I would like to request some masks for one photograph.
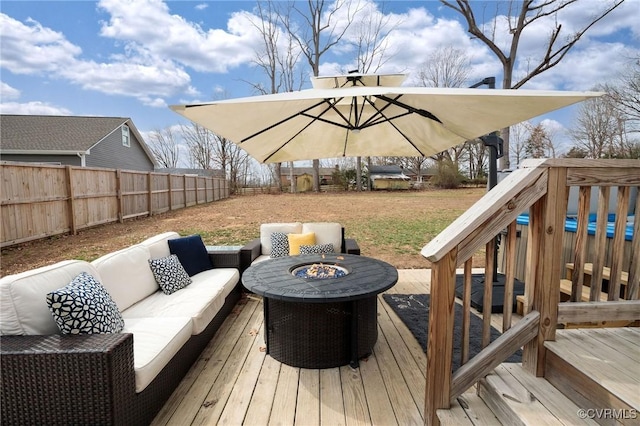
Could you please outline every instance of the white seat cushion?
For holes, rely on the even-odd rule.
[[[151,270],[148,261],[150,257],[149,249],[141,245],[136,245],[110,253],[91,262],[99,272],[102,283],[118,306],[121,312],[159,290],[159,287]]]
[[[239,279],[239,273],[237,269],[231,268],[215,268],[210,270],[204,271],[191,277],[193,282],[188,286],[169,295],[159,291],[151,295],[125,310],[122,314],[126,324],[129,319],[154,317],[155,318],[190,317],[193,321],[192,334],[197,335],[203,331],[219,311],[223,304],[226,297],[236,285]]]
[[[99,273],[89,262],[78,260],[68,260],[51,265],[3,277],[0,281],[0,335],[48,335],[61,333],[46,303],[46,294],[66,286],[77,276],[82,272],[87,272],[99,281],[101,280]]]
[[[171,239],[179,238],[181,236],[176,232],[171,231],[160,234],[147,239],[140,243],[140,245],[147,247],[149,251],[151,259],[157,259],[166,257],[171,254],[169,248],[167,241]]]
[[[189,339],[191,335],[192,325],[191,319],[187,317],[155,318],[126,318],[123,333],[134,333],[133,343],[136,392],[140,392],[146,388]]]
[[[340,223],[326,222],[317,222],[315,223],[303,223],[302,228],[302,233],[306,233],[311,232],[315,233],[316,245],[328,244],[333,244],[335,252],[340,252],[342,248],[342,226]]]
[[[281,232],[286,234],[293,233],[298,234],[302,232],[302,223],[298,222],[292,223],[271,223],[261,224],[260,229],[261,253],[263,255],[269,255],[272,253],[271,234],[275,232]]]

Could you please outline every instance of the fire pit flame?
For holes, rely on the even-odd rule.
[[[315,263],[300,266],[293,269],[292,274],[297,277],[312,279],[326,279],[343,277],[348,274],[348,270],[346,268],[333,264]]]

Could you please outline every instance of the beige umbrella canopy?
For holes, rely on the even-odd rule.
[[[430,156],[466,141],[474,139],[497,130],[602,94],[597,92],[575,92],[512,90],[492,90],[388,86],[371,84],[401,84],[402,75],[378,76],[350,74],[314,80],[314,89],[188,105],[174,105],[171,109],[192,121],[237,144],[260,162],[278,162],[339,157],[372,156]]]

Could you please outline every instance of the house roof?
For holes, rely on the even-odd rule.
[[[15,153],[24,153],[37,151],[43,153],[74,154],[80,152],[85,153],[124,124],[128,126],[135,136],[150,159],[155,164],[155,158],[146,144],[130,118],[118,117],[64,116],[42,115],[0,115],[0,150],[5,151],[11,151]]]
[[[403,173],[403,169],[400,166],[396,165],[389,165],[377,166],[371,165],[368,171],[372,174],[392,174],[394,175]]]

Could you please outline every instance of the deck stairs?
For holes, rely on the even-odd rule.
[[[438,410],[438,417],[442,425],[486,425],[491,424],[516,425],[636,425],[640,424],[640,328],[624,327],[607,329],[577,329],[557,330],[555,341],[546,342],[547,352],[545,377],[536,377],[524,369],[521,364],[507,363],[502,364],[477,384],[474,392],[470,390],[456,399],[449,410]]]

